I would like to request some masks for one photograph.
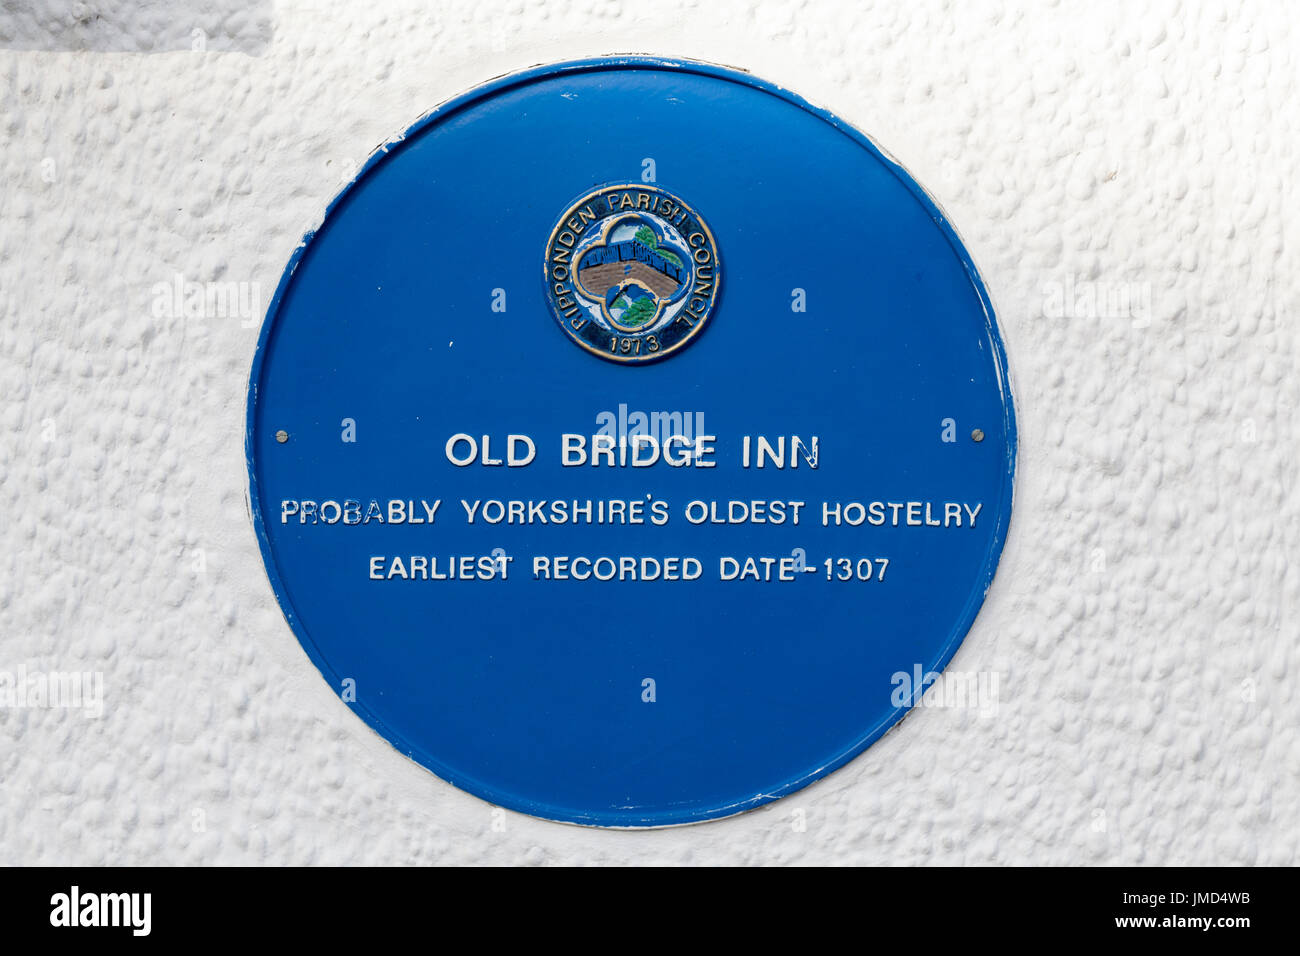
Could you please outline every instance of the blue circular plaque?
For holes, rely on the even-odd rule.
[[[253,519],[273,591],[303,648],[341,699],[395,747],[451,783],[496,804],[550,819],[614,827],[675,825],[735,814],[796,791],[854,758],[928,695],[972,624],[996,569],[1011,513],[1016,433],[1006,360],[990,301],[973,263],[941,212],[904,170],[848,124],[753,76],[705,64],[634,57],[564,63],[503,78],[440,106],[374,155],[291,257],[267,316],[251,372],[246,440]]]

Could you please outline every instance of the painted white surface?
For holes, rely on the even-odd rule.
[[[815,3],[423,2],[257,4],[269,27],[167,5],[26,0],[22,16],[8,0],[0,8],[0,118],[3,128],[0,252],[0,500],[5,514],[0,592],[0,668],[103,671],[105,707],[101,720],[62,710],[0,709],[0,861],[32,863],[1296,863],[1300,828],[1297,625],[1300,529],[1296,444],[1300,41],[1287,3]],[[1017,385],[1022,443],[1015,520],[991,597],[952,666],[1000,673],[1000,714],[922,709],[849,766],[803,792],[737,819],[662,832],[607,833],[499,814],[400,756],[348,711],[309,663],[274,604],[246,513],[242,436],[245,384],[258,331],[233,318],[157,317],[157,284],[185,280],[258,283],[264,308],[294,245],[372,148],[437,103],[495,75],[541,62],[612,52],[692,56],[749,69],[841,114],[898,157],[942,204],[967,242],[998,306]],[[1149,315],[1056,317],[1051,292],[1069,282],[1149,295]],[[196,26],[223,52],[132,52],[180,47]],[[90,34],[96,13],[114,26]]]

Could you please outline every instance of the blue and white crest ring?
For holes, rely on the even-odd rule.
[[[618,362],[640,363],[668,357],[702,332],[718,295],[722,271],[712,232],[696,211],[659,186],[635,182],[610,184],[586,194],[566,207],[550,236],[543,268],[548,301],[560,327],[579,345],[596,355]]]
[[[294,635],[339,700],[398,750],[452,784],[496,805],[554,820],[610,827],[665,826],[725,817],[786,796],[852,761],[913,708],[938,707],[926,720],[951,720],[954,706],[991,714],[999,702],[977,631],[958,668],[949,667],[991,587],[1011,516],[1017,433],[1006,358],[989,297],[972,261],[945,217],[905,170],[844,121],[748,74],[700,63],[626,56],[552,65],[501,78],[440,106],[375,153],[292,255],[268,312],[251,369],[246,438],[252,519],[272,588]],[[848,769],[841,786],[872,786]]]

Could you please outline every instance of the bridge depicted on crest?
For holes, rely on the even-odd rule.
[[[578,266],[578,277],[583,287],[593,294],[599,294],[627,279],[635,279],[651,290],[657,296],[664,299],[670,298],[688,277],[688,270],[683,266],[671,262],[660,253],[634,238],[623,241],[602,245],[589,250],[581,256]]]

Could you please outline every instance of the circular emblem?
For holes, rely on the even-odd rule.
[[[658,360],[679,350],[700,335],[717,301],[721,273],[713,234],[695,210],[659,186],[635,183],[605,185],[571,203],[559,217],[547,244],[544,268],[547,300],[559,325],[572,340],[587,350],[609,360],[631,364]]]

